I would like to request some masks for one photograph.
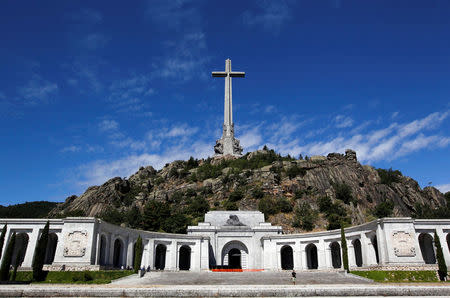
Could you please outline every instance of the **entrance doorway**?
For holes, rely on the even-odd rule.
[[[179,255],[179,269],[182,270],[188,270],[190,269],[191,257],[191,248],[188,246],[184,245],[180,248]]]
[[[307,265],[308,269],[317,269],[318,267],[318,263],[317,248],[314,244],[310,243],[312,244],[308,244],[305,249],[306,250],[307,260]]]
[[[241,263],[241,253],[239,249],[234,248],[229,251],[228,256],[229,263],[228,267],[231,269],[240,269],[242,268]]]
[[[164,270],[165,266],[166,252],[167,249],[165,245],[161,244],[158,244],[156,248],[155,259],[155,269],[158,270]]]
[[[280,252],[281,256],[281,269],[284,270],[291,270],[294,268],[293,255],[293,251],[291,246],[287,245],[286,245],[282,247]]]

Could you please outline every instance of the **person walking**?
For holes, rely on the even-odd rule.
[[[291,276],[292,274],[292,280],[294,286],[296,283],[296,274],[295,270],[293,270]]]

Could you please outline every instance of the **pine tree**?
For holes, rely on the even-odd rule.
[[[438,271],[439,277],[441,281],[444,281],[447,276],[447,266],[445,260],[440,242],[440,239],[435,230],[434,237],[434,242],[436,249],[436,254],[438,265]]]
[[[22,248],[20,248],[16,256],[14,264],[13,273],[11,279],[13,281],[15,281],[17,272],[17,270],[20,264],[19,265],[21,254],[22,256]]]
[[[341,242],[343,258],[343,262],[344,270],[348,273],[349,273],[348,254],[347,242],[346,241],[344,229],[343,225],[341,225]]]
[[[0,280],[3,281],[8,281],[9,279],[9,272],[14,248],[16,239],[16,233],[14,232],[11,237],[4,255],[0,269]]]
[[[4,243],[6,233],[7,229],[7,224],[5,224],[2,229],[2,231],[0,237],[0,259],[2,255],[2,251]]]
[[[137,241],[136,240],[135,251],[134,268],[134,272],[137,273],[140,268],[142,258],[143,250],[143,245],[141,236],[139,234]]]
[[[43,268],[48,241],[49,231],[49,222],[48,220],[37,243],[35,248],[33,260],[32,264],[33,272],[33,280],[38,281],[42,280],[43,278]]]

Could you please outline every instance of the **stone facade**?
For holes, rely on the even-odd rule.
[[[281,226],[274,226],[264,221],[264,215],[258,211],[212,211],[205,214],[205,221],[195,226],[189,226],[186,234],[173,234],[144,231],[116,226],[94,218],[80,218],[50,219],[50,234],[46,258],[46,269],[53,270],[97,270],[104,268],[117,268],[133,266],[134,245],[139,234],[143,238],[144,250],[141,266],[164,270],[185,270],[198,271],[213,268],[241,268],[245,270],[280,270],[285,269],[308,270],[338,270],[342,268],[342,254],[340,230],[295,234],[283,234]],[[450,220],[423,220],[408,218],[383,218],[361,225],[345,229],[350,267],[355,270],[380,269],[418,270],[436,268],[436,261],[433,237],[435,230],[440,237],[446,263],[450,265]],[[3,250],[5,250],[12,233],[16,232],[18,240],[16,250],[20,247],[25,248],[21,260],[23,269],[31,267],[35,246],[48,219],[1,219],[0,227],[7,223],[8,227]]]

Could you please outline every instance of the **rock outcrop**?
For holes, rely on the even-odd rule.
[[[190,202],[190,197],[201,196],[207,200],[210,208],[218,210],[228,208],[225,203],[233,198],[237,207],[243,210],[258,210],[258,202],[263,197],[269,197],[278,200],[287,200],[292,207],[298,207],[303,202],[308,202],[314,210],[318,210],[318,200],[323,197],[329,197],[332,201],[336,200],[336,185],[345,184],[350,188],[354,203],[344,204],[351,218],[352,224],[360,224],[374,218],[373,211],[378,204],[387,201],[394,203],[392,216],[411,216],[417,203],[434,207],[442,206],[446,203],[444,195],[431,186],[421,189],[418,183],[410,177],[397,175],[395,181],[388,183],[382,181],[376,168],[366,165],[361,165],[357,160],[356,151],[346,150],[345,154],[331,153],[326,156],[312,156],[306,160],[281,157],[270,150],[259,150],[247,154],[240,158],[174,161],[158,171],[150,166],[141,168],[133,175],[127,179],[116,177],[109,180],[102,185],[89,187],[80,197],[71,196],[63,203],[50,212],[50,216],[61,216],[77,211],[82,212],[87,216],[99,216],[113,207],[123,213],[135,207],[142,211],[145,204],[151,200],[155,200],[182,207]],[[288,231],[300,230],[292,227],[293,211],[272,215],[269,219],[272,223],[281,225]],[[319,213],[316,229],[325,229],[326,221],[323,215]],[[234,193],[239,193],[240,197],[233,197]]]

